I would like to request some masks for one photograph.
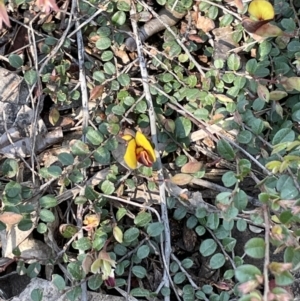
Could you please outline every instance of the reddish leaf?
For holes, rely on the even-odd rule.
[[[23,216],[20,214],[12,212],[3,212],[0,216],[0,221],[5,224],[8,225],[13,225],[17,224],[22,220]]]
[[[177,185],[186,185],[190,183],[192,181],[193,177],[193,176],[186,174],[180,173],[178,174],[177,174],[171,178],[171,182]]]
[[[94,87],[91,92],[90,96],[90,100],[96,99],[101,97],[104,91],[104,86],[102,85],[98,85]]]
[[[190,162],[186,163],[183,167],[182,165],[181,172],[184,173],[188,173],[190,174],[198,172],[201,168],[202,168],[203,164],[202,162],[195,161],[197,162]]]

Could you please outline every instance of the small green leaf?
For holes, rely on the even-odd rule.
[[[216,242],[212,239],[206,239],[201,243],[200,248],[199,250],[201,254],[205,257],[209,256],[213,254],[217,248],[217,246]]]
[[[72,154],[68,153],[60,153],[58,156],[59,161],[63,164],[63,165],[68,166],[72,165],[74,162],[74,158]]]
[[[115,190],[115,186],[111,181],[107,180],[106,180],[101,183],[100,188],[103,192],[104,194],[111,195]]]
[[[206,231],[205,227],[201,226],[197,226],[195,229],[196,232],[198,236],[200,236],[204,235]]]
[[[214,230],[218,228],[220,221],[220,219],[217,213],[210,213],[207,217],[206,226],[211,229]]]
[[[79,250],[83,251],[87,251],[87,250],[91,249],[92,246],[91,241],[88,237],[83,237],[72,243],[73,248]]]
[[[114,252],[117,254],[115,255],[124,256],[128,251],[128,249],[124,246],[120,244],[118,244],[114,246]]]
[[[16,160],[12,159],[6,159],[3,163],[1,169],[4,175],[8,177],[8,178],[12,178],[13,177],[17,174],[18,170],[18,162]]]
[[[58,166],[53,165],[53,166],[48,167],[47,171],[49,176],[54,178],[58,178],[62,173],[62,169]]]
[[[95,71],[93,74],[93,79],[99,82],[100,84],[105,81],[106,77],[105,79],[105,75],[104,72],[99,71]]]
[[[233,197],[234,204],[236,208],[236,209],[241,210],[245,210],[247,206],[248,202],[248,198],[246,194],[243,190],[239,189],[237,192]]]
[[[137,228],[133,227],[129,229],[124,232],[124,237],[123,235],[124,242],[128,243],[132,242],[138,238],[140,232]]]
[[[82,279],[84,275],[83,271],[79,262],[70,262],[67,267],[67,269],[70,274],[74,280],[80,280]]]
[[[132,272],[136,277],[141,279],[145,277],[147,273],[146,269],[144,267],[140,266],[135,266],[132,268]]]
[[[106,74],[110,75],[114,75],[116,71],[115,66],[115,65],[110,62],[106,62],[103,67],[104,70]]]
[[[184,218],[186,216],[187,212],[187,211],[186,207],[181,206],[177,208],[176,208],[173,214],[173,218],[176,220],[180,220]]]
[[[261,272],[257,267],[249,264],[244,264],[246,265],[241,265],[236,268],[235,272],[235,276],[238,281],[242,283],[252,280],[256,280],[257,278],[257,276],[261,276],[262,273]]]
[[[113,52],[108,50],[109,51],[106,51],[102,52],[101,56],[101,60],[105,61],[106,62],[111,60],[114,56]]]
[[[224,247],[225,251],[230,252],[232,252],[234,249],[236,245],[237,240],[235,238],[231,237],[227,237],[222,240],[222,244]]]
[[[252,119],[251,122],[250,126],[253,132],[258,135],[261,134],[264,129],[265,128],[264,123],[261,119],[257,118],[258,119]]]
[[[246,177],[244,176],[248,175],[251,170],[251,164],[249,160],[245,159],[240,159],[238,163],[239,171],[241,176]]]
[[[43,297],[43,290],[39,288],[35,288],[37,289],[33,289],[31,292],[31,300],[34,301],[42,301]]]
[[[190,216],[186,222],[186,225],[188,229],[193,229],[198,223],[198,219],[193,215],[191,216]]]
[[[207,216],[207,212],[205,208],[199,207],[196,209],[196,213],[195,216],[199,219],[203,218]]]
[[[175,120],[175,133],[178,138],[184,138],[188,137],[190,133],[192,128],[192,124],[190,120],[184,117],[180,117]]]
[[[235,173],[231,171],[229,171],[224,174],[223,174],[222,178],[222,182],[223,182],[225,187],[230,187],[234,185],[237,181],[237,179]]]
[[[146,101],[140,101],[136,106],[135,108],[136,112],[141,113],[145,113],[147,110],[147,105]]]
[[[139,247],[137,251],[137,255],[139,259],[142,259],[147,258],[150,252],[150,249],[148,245],[144,245],[140,247]]]
[[[30,264],[27,269],[27,275],[31,278],[35,278],[40,273],[41,269],[41,264],[37,262]]]
[[[184,273],[183,272],[179,272],[177,273],[176,273],[173,279],[173,280],[175,284],[179,284],[183,283],[186,279],[186,277]]]
[[[29,218],[23,218],[18,225],[18,229],[22,231],[27,231],[31,229],[32,229],[33,225],[32,220]]]
[[[228,269],[230,270],[226,270],[223,276],[225,280],[226,279],[228,280],[234,277],[234,270],[232,269]]]
[[[74,155],[79,156],[83,155],[87,155],[89,151],[89,149],[88,145],[83,142],[79,140],[76,140],[75,142],[70,145],[71,146],[71,150]]]
[[[235,155],[234,151],[231,146],[227,141],[223,140],[219,140],[217,144],[217,148],[218,152],[224,159],[232,161],[235,157]]]
[[[128,86],[129,85],[131,80],[128,74],[124,73],[124,74],[119,75],[117,79],[120,84],[124,87]]]
[[[147,231],[148,235],[154,237],[159,235],[163,232],[164,228],[164,225],[160,222],[154,222],[156,223],[152,223],[147,227]]]
[[[278,90],[273,90],[275,91],[271,91],[270,94],[270,100],[277,101],[278,101],[286,97],[288,94],[287,92]]]
[[[93,127],[89,127],[87,128],[86,137],[90,143],[96,146],[100,145],[103,141],[104,140],[103,136],[99,131],[92,128]]]
[[[288,271],[284,271],[279,275],[275,275],[275,279],[276,285],[285,286],[293,284],[295,280],[291,273]]]
[[[47,232],[47,225],[43,223],[39,223],[37,227],[37,229],[36,227],[38,233],[43,234]]]
[[[252,133],[251,132],[247,130],[244,130],[240,132],[237,137],[238,142],[244,144],[249,144],[251,141],[253,137]]]
[[[28,85],[33,86],[37,81],[38,75],[37,77],[37,72],[33,70],[30,70],[25,72],[24,77],[25,80]]]
[[[246,66],[246,71],[251,75],[253,75],[256,71],[258,67],[258,63],[257,63],[256,59],[251,59],[247,61]]]
[[[116,25],[120,26],[124,24],[126,21],[126,14],[122,11],[117,11],[111,18],[112,22]]]
[[[99,193],[94,190],[91,186],[86,186],[85,191],[85,197],[88,199],[92,201],[98,198],[99,198]]]
[[[78,300],[79,296],[81,296],[82,291],[80,286],[74,286],[76,287],[72,289],[73,290],[67,292],[66,295],[69,301],[73,301]]]
[[[231,70],[236,71],[240,68],[241,64],[241,62],[240,58],[237,54],[233,53],[231,53],[228,58],[227,61],[228,68]]]
[[[126,215],[127,211],[126,209],[121,207],[122,208],[119,208],[116,214],[117,221],[119,221]]]
[[[130,295],[131,295],[135,297],[148,297],[150,296],[150,292],[148,290],[141,288],[135,288],[130,291]]]
[[[191,268],[193,265],[193,260],[192,260],[189,258],[185,258],[181,263],[184,268],[187,269]]]
[[[287,142],[291,142],[295,140],[295,132],[289,128],[283,128],[278,131],[277,131],[272,140],[272,145],[276,145],[280,143]]]
[[[115,105],[114,107],[113,105],[112,112],[115,114],[121,116],[125,113],[125,107],[121,105]]]
[[[139,212],[135,218],[134,220],[134,224],[138,226],[139,227],[143,227],[150,223],[152,219],[152,215],[150,213],[146,212]]]
[[[40,219],[45,222],[51,222],[55,221],[55,217],[53,213],[50,210],[46,209],[42,209],[40,212]]]
[[[91,290],[95,290],[99,289],[103,282],[102,277],[100,274],[96,274],[89,278],[88,282],[88,286]]]
[[[111,158],[110,153],[105,147],[99,147],[94,153],[94,157],[96,161],[102,165],[109,165],[110,163]]]
[[[56,286],[59,291],[60,291],[64,290],[66,286],[65,281],[63,277],[57,274],[53,274],[52,277],[52,283]]]
[[[259,50],[258,48],[260,56],[263,57],[269,55],[270,52],[272,48],[272,44],[269,41],[265,40],[263,42],[259,44]]]
[[[5,194],[8,198],[13,198],[20,194],[21,192],[21,186],[20,184],[13,181],[10,181],[9,183],[5,185],[5,190],[4,188]]]
[[[226,261],[225,256],[221,253],[216,253],[218,254],[214,254],[210,259],[210,263],[209,264],[212,269],[218,269],[222,267],[225,263]]]
[[[48,209],[49,208],[55,207],[57,204],[57,199],[52,195],[46,195],[41,198],[40,197],[39,203],[40,201],[40,206]]]
[[[9,62],[11,66],[17,69],[23,66],[23,60],[19,55],[15,54],[10,54],[8,60],[9,58]]]
[[[103,50],[104,50],[110,47],[111,46],[111,42],[110,38],[103,36],[101,37],[97,40],[97,41],[95,45],[98,49]]]

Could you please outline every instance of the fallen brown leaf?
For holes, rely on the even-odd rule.
[[[193,178],[194,177],[188,174],[187,174],[180,173],[175,175],[171,178],[171,182],[174,184],[179,185],[186,185],[190,183],[192,180]]]
[[[196,28],[199,29],[203,30],[206,33],[214,29],[215,28],[215,24],[213,20],[204,16],[198,15],[197,21],[196,24]]]

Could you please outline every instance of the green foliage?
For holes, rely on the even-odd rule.
[[[128,270],[136,278],[143,280],[148,274],[149,262],[158,262],[168,233],[163,220],[156,215],[160,207],[151,204],[153,211],[146,207],[140,210],[133,206],[135,199],[125,206],[123,202],[132,191],[139,191],[142,182],[147,193],[157,192],[162,182],[168,186],[167,204],[169,221],[188,231],[194,243],[190,251],[183,249],[180,260],[170,259],[170,276],[184,300],[248,300],[260,299],[260,295],[253,289],[243,296],[238,292],[239,286],[252,281],[262,286],[262,274],[270,272],[274,276],[276,285],[288,286],[294,281],[290,269],[299,269],[299,230],[295,229],[300,220],[299,181],[300,143],[298,123],[300,119],[299,77],[300,59],[300,43],[295,33],[299,30],[291,4],[273,1],[277,16],[272,22],[284,31],[283,35],[256,43],[245,30],[233,14],[224,14],[219,5],[228,7],[224,1],[218,1],[218,5],[202,1],[196,4],[189,0],[157,0],[155,4],[172,8],[179,14],[197,8],[208,21],[214,21],[221,29],[234,27],[234,31],[229,33],[234,47],[221,56],[207,41],[218,34],[206,34],[203,29],[196,28],[197,35],[184,36],[178,26],[171,27],[177,38],[167,30],[161,33],[157,51],[145,52],[151,71],[150,92],[155,110],[149,114],[148,101],[132,66],[136,67],[123,47],[127,36],[122,28],[132,19],[130,1],[110,1],[102,14],[82,28],[86,50],[84,61],[89,97],[98,105],[90,111],[90,124],[83,132],[85,140],[74,140],[69,143],[69,149],[55,155],[55,162],[39,167],[39,178],[43,183],[56,183],[37,197],[37,204],[31,204],[34,189],[19,182],[21,160],[8,158],[1,162],[1,190],[2,212],[19,214],[18,230],[26,231],[36,224],[38,233],[47,235],[58,218],[66,218],[60,207],[60,195],[68,190],[74,198],[68,207],[68,221],[60,224],[60,235],[77,254],[71,259],[66,251],[63,259],[74,285],[67,292],[68,300],[75,300],[81,293],[80,282],[86,279],[89,289],[96,290],[107,285],[109,275],[113,275],[118,286],[126,286]],[[77,61],[74,57],[74,49],[78,48],[73,36],[66,39],[53,56],[52,52],[58,44],[58,28],[56,22],[45,22],[41,27],[44,36],[39,45],[41,59],[52,56],[42,71],[30,68],[22,55],[10,53],[7,59],[11,67],[24,72],[24,82],[33,89],[41,81],[43,93],[50,97],[57,109],[66,106],[76,108],[82,97],[78,82]],[[164,168],[178,176],[182,167],[205,156],[203,167],[195,172],[180,174],[184,189],[166,177],[163,182],[155,173],[159,165],[142,166],[130,172],[122,168],[127,143],[121,140],[122,133],[126,127],[133,129],[138,127],[148,134],[153,126],[151,116],[155,116],[159,149]],[[240,242],[234,237],[235,230],[246,234],[250,225],[269,226],[270,244],[279,250],[284,250],[284,263],[270,262],[269,271],[261,271],[257,266],[248,264],[247,257],[263,259],[267,250],[266,241],[259,237],[250,238],[243,246],[244,255],[235,255]],[[240,282],[234,288],[229,286],[227,291],[206,284],[193,287],[187,274],[199,268],[195,259],[189,252],[205,259],[207,268],[213,273],[217,270],[221,279]],[[195,191],[202,191],[196,180],[202,178],[209,179],[210,167],[218,164],[225,169],[216,182],[224,187],[215,193],[211,202],[205,198],[203,203],[189,203]],[[41,269],[41,262],[25,264],[21,256],[17,263],[17,271],[36,278]],[[79,2],[80,18],[93,15],[101,1]],[[149,290],[135,286],[130,292],[133,297],[152,298],[155,294]],[[53,274],[51,280],[60,291],[66,290],[66,282],[60,274]],[[98,182],[90,179],[88,173],[94,165],[105,171]],[[31,293],[31,300],[41,300],[43,296],[39,289]],[[171,295],[172,291],[169,287],[162,287],[158,297]],[[75,225],[76,211],[81,212],[82,226]],[[252,190],[245,187],[251,177],[256,180]],[[136,3],[137,13],[146,12],[143,6]],[[9,224],[0,220],[0,230],[7,229]],[[208,67],[199,70],[195,64],[200,62]],[[244,16],[247,8],[235,8]],[[16,1],[24,9],[27,4],[23,1]],[[183,39],[188,53],[179,44]],[[34,224],[31,218],[36,214],[38,220]],[[190,60],[189,54],[196,58],[196,63]],[[20,256],[20,249],[14,249],[15,254]],[[203,147],[210,151],[203,153]],[[210,159],[208,152],[214,152]],[[121,202],[116,205],[115,198]]]

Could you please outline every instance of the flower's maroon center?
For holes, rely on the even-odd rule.
[[[152,161],[151,161],[149,156],[147,152],[143,148],[139,147],[136,149],[136,153],[137,161],[142,164],[148,167],[151,167],[152,165]]]

